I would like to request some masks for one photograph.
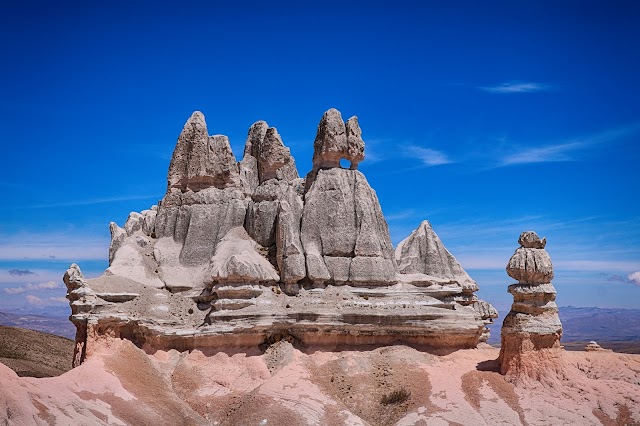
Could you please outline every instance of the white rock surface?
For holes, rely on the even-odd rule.
[[[279,282],[280,278],[276,270],[259,252],[261,248],[255,241],[251,239],[243,227],[233,227],[226,235],[217,246],[215,254],[211,259],[209,274],[212,278],[214,283],[257,283],[269,285]]]
[[[240,182],[238,168],[227,137],[222,135],[208,136],[204,115],[200,111],[195,111],[185,125],[176,145],[169,168],[168,177],[168,184],[169,190],[173,189],[198,191],[212,186],[220,189],[238,186]]]
[[[404,240],[399,243],[395,251],[395,255],[399,272],[403,274],[422,274],[448,280],[459,285],[467,292],[473,292],[478,290],[477,284],[466,272],[455,258],[444,246],[429,222],[426,220]]]
[[[362,134],[358,122],[357,117],[353,117],[348,120],[346,126],[339,111],[335,109],[329,109],[323,116],[318,127],[316,138],[314,142],[314,147],[313,166],[314,170],[322,168],[340,168],[340,159],[344,158],[351,162],[351,169],[357,169],[358,163],[364,159],[364,143],[361,136]]]
[[[313,183],[305,195],[301,229],[301,239],[306,255],[307,269],[313,282],[332,280],[337,283],[367,284],[391,284],[396,282],[396,265],[387,225],[384,219],[377,196],[360,171],[337,168],[319,170]]]

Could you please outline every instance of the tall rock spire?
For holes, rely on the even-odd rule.
[[[548,253],[544,250],[546,239],[541,240],[535,232],[527,231],[522,233],[518,241],[521,245],[510,259],[506,268],[508,275],[519,282],[508,287],[508,291],[514,298],[511,310],[504,320],[501,333],[501,347],[499,359],[502,374],[507,374],[509,378],[515,381],[528,377],[538,379],[549,371],[559,367],[560,359],[562,328],[556,303],[556,291],[551,282],[553,278],[553,267]]]
[[[205,118],[201,112],[196,111],[191,116],[183,128],[173,153],[168,173],[168,191],[174,188],[184,191],[189,190],[196,192],[209,187],[215,187],[220,189],[239,185],[239,177],[236,162],[227,137],[222,135],[208,136]]]

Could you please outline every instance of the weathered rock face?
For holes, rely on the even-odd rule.
[[[313,165],[314,169],[340,167],[340,160],[344,158],[351,162],[350,168],[354,170],[357,169],[358,163],[364,159],[364,143],[361,136],[362,134],[358,122],[357,117],[351,117],[345,124],[339,111],[335,109],[329,109],[323,116],[318,127],[316,138],[314,142],[314,148]]]
[[[490,334],[488,327],[498,315],[497,310],[490,304],[477,298],[473,293],[478,290],[478,285],[466,272],[455,258],[444,246],[429,222],[425,220],[404,240],[398,244],[395,254],[401,279],[414,285],[424,287],[430,292],[441,292],[447,300],[454,300],[464,306],[470,306],[479,313],[485,325],[480,341],[486,341]]]
[[[236,162],[227,137],[222,135],[208,136],[204,115],[198,111],[192,114],[179,137],[170,165],[168,175],[168,190],[175,188],[182,191],[189,190],[196,192],[202,189],[213,187],[220,188],[233,187],[239,185],[239,176]]]
[[[397,246],[395,253],[399,271],[404,274],[411,274],[415,276],[414,283],[422,280],[427,283],[431,282],[434,277],[449,279],[452,283],[458,283],[464,291],[469,294],[478,290],[477,284],[464,270],[458,262],[444,246],[437,235],[433,230],[430,223],[426,220],[421,223],[419,227]]]
[[[397,282],[396,273],[397,269],[387,226],[376,195],[369,185],[363,174],[357,171],[337,168],[319,170],[315,180],[305,195],[301,229],[301,239],[306,255],[306,265],[310,280],[318,286],[327,282],[339,284],[364,285],[388,285]]]
[[[541,248],[535,248],[519,247],[511,258],[506,268],[508,275],[518,281],[533,284],[542,284],[551,282],[553,278],[553,270],[550,258],[547,252]]]
[[[518,279],[520,283],[510,285],[507,290],[515,297],[511,310],[504,320],[501,335],[501,350],[499,360],[501,367],[501,372],[516,380],[522,377],[540,378],[549,369],[558,369],[560,360],[560,339],[563,332],[556,303],[556,290],[550,282],[553,276],[553,270],[550,258],[544,249],[546,239],[541,240],[533,231],[522,232],[519,240],[521,247],[517,249],[507,265],[507,273],[513,278]]]
[[[260,120],[250,127],[242,161],[236,162],[226,136],[209,136],[202,113],[193,113],[179,137],[168,172],[167,192],[157,207],[138,213],[131,213],[123,228],[111,223],[110,266],[102,277],[86,281],[74,265],[65,277],[78,333],[78,363],[90,352],[92,338],[105,334],[128,339],[147,350],[211,348],[225,346],[256,346],[281,336],[304,345],[379,344],[403,342],[450,349],[475,346],[488,337],[487,324],[498,315],[492,306],[473,295],[478,288],[426,222],[394,251],[378,198],[362,173],[354,169],[364,158],[364,142],[356,116],[344,123],[338,110],[328,110],[321,119],[314,144],[313,168],[305,180],[300,178],[294,160],[275,128]],[[351,161],[350,170],[339,167],[341,158]]]

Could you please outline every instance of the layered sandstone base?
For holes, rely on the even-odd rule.
[[[549,377],[555,377],[562,369],[562,348],[559,341],[559,337],[551,335],[541,335],[523,334],[521,335],[510,335],[501,339],[501,347],[498,360],[501,374],[506,375],[507,380],[514,382],[532,380],[541,381]]]

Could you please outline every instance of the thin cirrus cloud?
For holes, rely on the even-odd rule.
[[[159,199],[158,195],[133,195],[131,196],[124,196],[108,197],[73,201],[43,204],[37,204],[25,206],[18,206],[14,209],[36,209],[49,208],[64,207],[87,206],[111,203],[136,200]]]
[[[585,144],[577,143],[567,143],[561,144],[526,149],[506,156],[500,161],[500,166],[506,166],[519,164],[566,161],[572,161],[575,159],[571,156],[571,152],[582,148]]]
[[[4,293],[10,295],[14,295],[24,293],[28,291],[43,290],[50,290],[60,288],[62,285],[54,281],[44,282],[45,283],[34,284],[28,283],[18,287],[9,287],[3,289]]]
[[[550,85],[534,82],[526,82],[514,81],[512,82],[507,82],[492,86],[484,86],[478,87],[479,89],[490,93],[505,94],[525,93],[529,93],[547,91],[551,89]]]
[[[411,145],[406,148],[406,156],[413,157],[419,159],[424,165],[429,166],[436,166],[440,165],[449,164],[453,162],[448,157],[445,153],[433,149],[416,146]]]
[[[575,161],[579,160],[578,154],[582,151],[589,149],[596,148],[597,146],[615,142],[640,131],[640,122],[630,124],[621,126],[579,138],[576,138],[554,144],[533,147],[523,148],[503,156],[496,166],[500,167],[523,164],[551,162],[558,162]]]
[[[53,304],[64,303],[68,303],[67,299],[63,297],[50,297],[45,299],[34,295],[26,295],[25,298],[28,304],[36,306],[44,306]]]
[[[39,232],[23,232],[12,235],[0,233],[0,261],[5,260],[48,260],[52,259],[76,261],[83,260],[103,260],[108,250],[109,238],[102,235],[88,234],[78,231],[78,235],[62,232],[43,233]],[[15,280],[28,280],[30,275],[19,275],[8,271],[8,274]],[[0,277],[7,272],[0,271]]]

